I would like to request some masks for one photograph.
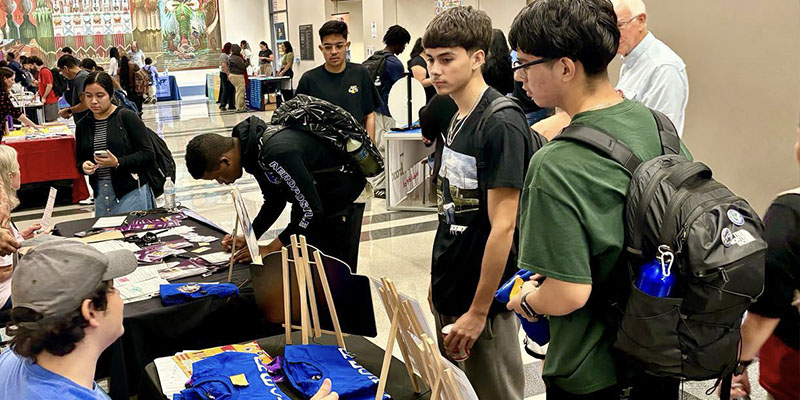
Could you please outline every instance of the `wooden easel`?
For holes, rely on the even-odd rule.
[[[429,337],[420,323],[419,317],[408,301],[403,301],[392,280],[383,277],[378,291],[382,299],[389,317],[392,321],[380,376],[379,384],[375,399],[382,400],[390,367],[393,349],[396,341],[403,356],[408,374],[416,393],[421,393],[423,383],[431,388],[431,400],[463,400],[460,390],[457,385],[452,371],[444,365],[434,339]],[[416,366],[421,376],[416,375],[412,361]]]
[[[292,328],[301,330],[301,344],[309,344],[309,336],[319,338],[323,333],[336,335],[338,346],[346,350],[344,339],[325,270],[321,253],[317,250],[313,255],[315,260],[311,261],[307,243],[305,236],[300,236],[292,235],[289,241],[293,258],[289,259],[289,250],[286,246],[281,249],[282,259],[282,271],[284,300],[284,323],[286,344],[291,344],[291,332]],[[315,291],[311,264],[314,264],[318,272],[333,326],[334,332],[321,329],[321,326]],[[300,302],[301,323],[299,327],[292,325],[291,320],[291,296],[290,263],[294,268],[297,279]]]

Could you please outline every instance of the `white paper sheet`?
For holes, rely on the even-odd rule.
[[[153,279],[159,279],[158,265],[152,265],[148,266],[143,266],[139,267],[132,273],[128,275],[115,279],[114,282],[115,287],[143,282]]]
[[[221,252],[213,253],[199,256],[209,263],[215,264],[227,262],[231,259],[231,253]]]
[[[180,393],[185,388],[185,384],[187,380],[186,376],[175,361],[170,357],[162,357],[154,360],[163,393],[168,399],[172,399],[174,394]]]
[[[170,229],[164,232],[157,235],[158,237],[175,236],[181,236],[185,235],[194,231],[194,227],[188,226],[179,226]]]
[[[41,228],[42,232],[50,232],[52,223],[52,214],[56,198],[57,193],[57,189],[51,187],[49,193],[48,199],[43,215],[41,222]]]
[[[88,244],[93,247],[102,253],[119,250],[127,250],[133,252],[140,250],[140,248],[135,244],[118,240],[112,240],[108,241],[92,243]]]
[[[102,217],[98,219],[92,228],[107,228],[118,227],[122,225],[126,220],[127,216],[113,216],[111,217]]]
[[[124,285],[117,288],[120,292],[124,304],[126,304],[151,298],[159,295],[160,291],[160,284],[168,284],[169,282],[163,279],[159,278],[157,279],[151,279],[146,281]]]

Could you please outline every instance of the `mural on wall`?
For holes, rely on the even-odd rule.
[[[60,49],[67,46],[72,48],[78,58],[92,58],[101,65],[108,63],[108,52],[111,47],[118,47],[122,53],[130,49],[130,44],[135,40],[147,57],[151,57],[158,68],[175,70],[191,68],[212,67],[217,65],[221,39],[218,0],[0,0],[0,50],[5,52],[12,51],[18,54],[38,55],[53,67]]]
[[[434,0],[434,11],[436,15],[448,9],[464,5],[462,0]]]

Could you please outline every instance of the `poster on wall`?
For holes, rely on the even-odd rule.
[[[451,8],[458,7],[463,5],[463,0],[434,0],[434,11],[436,15]]]
[[[130,49],[130,44],[135,41],[146,56],[152,58],[159,69],[173,69],[203,68],[217,65],[221,42],[218,0],[0,0],[0,51],[39,56],[50,65],[54,65],[62,47],[71,47],[78,59],[91,58],[102,66],[107,65],[109,49],[116,46],[123,54]]]
[[[300,60],[314,60],[314,45],[313,41],[314,35],[313,26],[311,23],[306,25],[299,25],[299,30]]]
[[[287,40],[286,31],[284,22],[275,22],[276,42],[282,42]]]

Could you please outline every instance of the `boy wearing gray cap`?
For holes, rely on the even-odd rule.
[[[14,272],[11,297],[14,306],[11,312],[12,321],[7,332],[12,337],[10,350],[0,356],[0,399],[109,399],[94,382],[95,368],[98,356],[123,333],[123,304],[118,291],[113,288],[113,279],[127,275],[136,269],[137,262],[133,253],[125,250],[103,253],[77,240],[53,238],[30,250],[19,262]]]

